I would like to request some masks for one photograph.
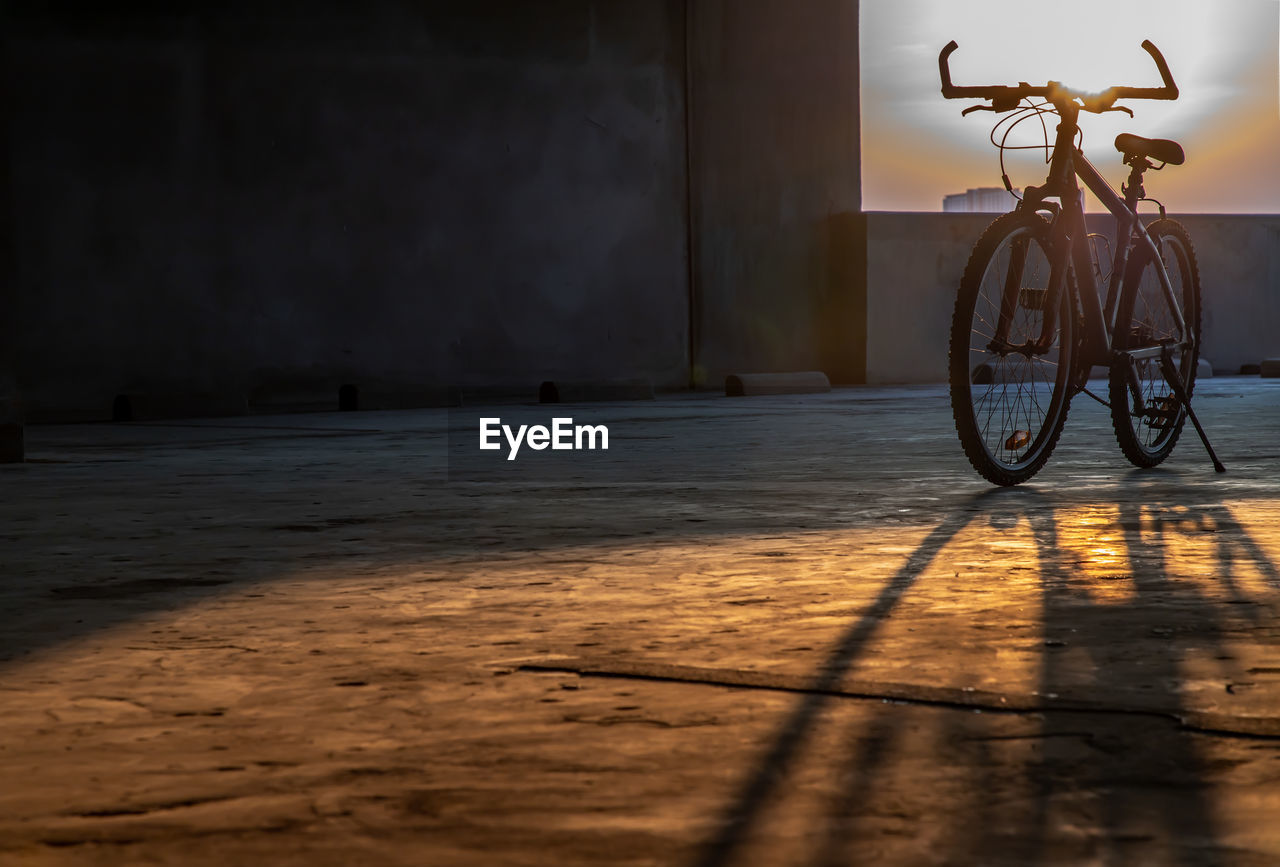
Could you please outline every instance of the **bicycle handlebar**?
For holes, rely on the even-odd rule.
[[[938,59],[943,95],[947,99],[968,98],[991,100],[996,110],[1012,110],[1026,97],[1040,97],[1052,99],[1056,97],[1079,98],[1087,111],[1099,111],[1109,109],[1118,99],[1148,99],[1173,100],[1178,98],[1179,92],[1163,55],[1150,40],[1144,40],[1140,46],[1152,56],[1163,81],[1163,86],[1156,88],[1142,88],[1114,86],[1096,95],[1072,90],[1052,81],[1043,86],[1033,86],[1021,81],[1016,87],[1003,85],[981,86],[957,86],[952,84],[949,67],[949,57],[959,46],[953,39],[941,51]]]

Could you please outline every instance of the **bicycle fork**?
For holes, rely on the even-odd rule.
[[[1051,271],[1048,285],[1045,289],[1023,286],[1024,271],[1031,240],[1023,237],[1011,246],[1010,260],[1004,276],[1000,306],[992,340],[987,345],[988,351],[999,354],[1015,352],[1030,356],[1043,356],[1052,349],[1058,327],[1061,294],[1064,289],[1066,271],[1055,266]],[[1020,344],[1013,344],[1008,336],[1019,309],[1038,311],[1041,315],[1039,334]]]

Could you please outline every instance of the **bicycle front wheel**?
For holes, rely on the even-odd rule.
[[[1052,453],[1064,425],[1070,398],[1074,319],[1070,294],[1065,285],[1056,304],[1047,301],[1051,268],[1049,222],[1034,214],[1011,212],[994,221],[976,243],[962,278],[952,320],[949,365],[950,394],[955,424],[964,452],[977,472],[992,483],[1006,486],[1021,483],[1039,471]]]
[[[1201,318],[1199,271],[1192,243],[1184,227],[1172,219],[1154,220],[1146,229],[1156,248],[1155,254],[1143,244],[1135,249],[1129,264],[1119,302],[1113,344],[1122,352],[1167,347],[1174,367],[1188,396],[1193,391],[1198,364]],[[1159,357],[1134,359],[1119,353],[1112,365],[1109,387],[1113,426],[1121,450],[1133,465],[1150,468],[1162,462],[1173,450],[1186,419],[1186,411],[1163,374]],[[1162,265],[1168,276],[1173,297],[1181,307],[1181,326],[1158,274]],[[1129,365],[1134,379],[1130,381]]]

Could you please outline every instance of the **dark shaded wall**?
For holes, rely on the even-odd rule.
[[[15,83],[10,109],[19,375],[28,410],[36,417],[102,416],[116,393],[187,395],[225,411],[274,393],[332,393],[342,381],[396,387],[533,385],[545,378],[647,377],[662,385],[684,385],[689,369],[685,128],[685,5],[651,0],[487,0],[415,3],[386,1],[360,4],[75,4],[10,3],[5,31],[8,74]]]
[[[730,371],[825,370],[834,382],[863,382],[866,362],[866,228],[860,202],[858,3],[854,0],[806,0],[802,3],[781,3],[776,0],[694,0],[691,19],[690,90],[694,286],[695,372],[712,383]]]
[[[18,333],[16,318],[16,297],[12,263],[12,235],[11,174],[3,169],[9,165],[9,112],[0,112],[0,463],[21,461],[24,456],[23,415],[18,394],[16,369],[17,361],[16,341]],[[3,40],[0,40],[0,107],[10,103],[11,90]],[[0,4],[0,27],[4,26],[4,7]]]
[[[824,369],[839,383],[865,379],[866,227],[859,210],[857,0],[537,0],[382,0],[361,4],[281,2],[269,4],[7,3],[4,71],[14,85],[8,105],[13,261],[10,269],[16,379],[32,419],[91,418],[109,415],[116,394],[150,400],[167,414],[216,413],[335,401],[342,382],[418,404],[451,387],[532,389],[542,380],[648,379],[661,388],[716,383],[729,371]]]

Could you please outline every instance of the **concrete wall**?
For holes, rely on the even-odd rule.
[[[956,290],[971,247],[994,216],[973,214],[869,213],[868,218],[867,310],[867,382],[874,384],[946,382],[947,375],[947,343]],[[1203,355],[1219,373],[1238,373],[1241,365],[1280,355],[1280,216],[1174,215],[1190,232],[1200,265],[1203,311]],[[1090,230],[1104,231],[1109,220],[1104,216],[1090,216]]]
[[[1191,215],[1175,217],[1188,229],[1195,247],[1201,275],[1203,315],[1203,354],[1220,373],[1238,373],[1242,364],[1256,364],[1265,358],[1280,357],[1280,216]]]
[[[869,213],[867,217],[867,380],[868,384],[946,382],[949,331],[957,287],[974,242],[993,218],[991,214],[929,213]]]
[[[691,24],[690,100],[696,359],[696,377],[715,384],[728,371],[823,369],[836,381],[860,381],[864,373],[864,226],[860,217],[858,15],[857,0],[808,0],[790,5],[770,0],[694,0]]]
[[[6,109],[11,123],[20,373],[27,404],[37,416],[107,412],[116,392],[200,395],[207,407],[233,410],[244,395],[336,388],[343,381],[401,386],[535,385],[543,378],[647,377],[664,386],[685,384],[689,369],[684,72],[684,4],[678,0],[485,0],[421,3],[385,1],[361,4],[72,4],[53,14],[36,2],[9,4],[8,69],[18,87]]]
[[[4,4],[2,79],[13,82],[5,106],[11,261],[0,282],[0,319],[17,333],[0,344],[0,425],[12,417],[15,379],[34,418],[104,417],[117,393],[183,397],[171,410],[231,412],[318,395],[334,402],[340,382],[411,394],[445,386],[533,388],[542,379],[649,378],[657,386],[717,385],[725,372],[822,369],[836,382],[936,382],[945,379],[947,326],[963,262],[989,216],[860,213],[857,0],[539,0],[379,0],[361,5],[84,3],[51,5],[29,1]],[[1278,217],[1193,216],[1185,220],[1197,241],[1205,284],[1205,354],[1223,371],[1279,353]]]
[[[12,266],[12,237],[11,174],[5,169],[9,164],[9,111],[0,112],[0,462],[15,462],[23,459],[23,417],[17,389],[17,363],[16,340],[19,333],[16,320],[16,297]],[[12,87],[8,74],[9,65],[6,61],[4,41],[0,39],[0,105],[10,105]],[[5,25],[4,9],[0,5],[0,29]]]

